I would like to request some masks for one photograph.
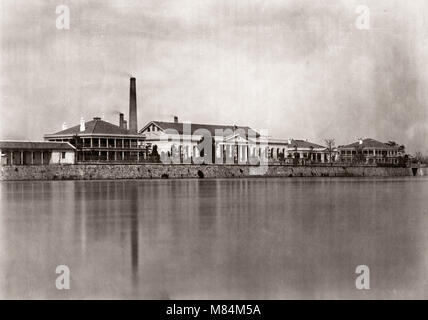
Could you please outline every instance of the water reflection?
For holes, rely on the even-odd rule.
[[[129,204],[130,205],[131,221],[130,220],[131,228],[130,238],[131,244],[131,254],[132,276],[132,282],[134,287],[138,287],[138,268],[139,264],[138,257],[139,257],[138,252],[138,247],[139,249],[138,242],[139,241],[138,234],[139,227],[138,218],[139,213],[138,202],[138,186],[133,186],[130,191],[131,198]]]
[[[1,182],[0,245],[0,293],[4,298],[134,298],[153,299],[202,298],[246,298],[250,299],[293,298],[426,298],[428,278],[426,250],[428,244],[426,215],[428,178],[365,179],[327,178],[208,180],[103,181]],[[60,264],[69,265],[72,276],[72,289],[67,292],[55,290],[55,267]],[[355,266],[365,264],[370,267],[372,290],[364,292],[355,289]]]

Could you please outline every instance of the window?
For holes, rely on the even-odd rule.
[[[147,132],[150,132],[150,127],[148,127],[147,130]]]
[[[65,159],[66,155],[66,152],[62,152],[61,154],[61,158],[64,159]]]

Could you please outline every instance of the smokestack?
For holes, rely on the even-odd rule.
[[[136,90],[136,80],[133,76],[130,79],[130,91],[129,112],[129,129],[130,133],[135,134],[137,134],[138,129],[137,126],[137,111]]]
[[[178,123],[178,116],[174,116],[174,123]]]
[[[86,130],[85,126],[85,122],[83,117],[81,117],[80,122],[80,131],[82,132]]]
[[[125,129],[126,131],[127,127],[127,121],[125,120],[123,120],[123,129]]]
[[[121,113],[119,115],[119,127],[122,128],[124,127],[124,115],[125,114]]]

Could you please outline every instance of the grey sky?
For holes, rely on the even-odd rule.
[[[0,139],[42,139],[43,134],[59,131],[64,121],[70,126],[78,124],[81,116],[88,120],[95,116],[103,116],[108,121],[117,123],[119,110],[128,115],[129,78],[131,74],[137,78],[138,118],[140,128],[150,120],[172,120],[172,115],[178,115],[180,119],[194,122],[247,125],[257,128],[267,128],[273,137],[309,139],[319,143],[328,137],[335,137],[337,144],[351,143],[360,137],[370,137],[382,140],[394,140],[407,146],[409,151],[421,150],[428,153],[427,97],[428,79],[428,2],[422,0],[348,1],[287,1],[207,0],[133,1],[129,0],[101,1],[47,1],[1,0],[0,5]],[[371,16],[371,30],[359,30],[355,27],[356,7],[361,4],[368,5]],[[57,30],[55,7],[61,4],[69,5],[71,20],[70,30]]]

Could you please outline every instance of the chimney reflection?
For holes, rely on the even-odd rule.
[[[90,266],[95,256],[104,261],[122,260],[126,255],[129,265],[120,266],[119,270],[126,269],[133,287],[137,288],[138,284],[139,256],[139,211],[144,209],[140,203],[139,192],[143,193],[138,182],[130,181],[88,181],[82,182],[76,181],[73,191],[73,199],[69,199],[68,203],[73,203],[74,219],[73,223],[75,242],[80,243],[79,248],[81,257],[86,265]],[[110,281],[117,281],[114,275]],[[108,246],[104,244],[111,242]]]
[[[138,186],[135,182],[129,185],[131,186],[130,195],[131,199],[130,200],[130,217],[131,230],[130,234],[131,240],[131,255],[132,277],[134,288],[138,284],[138,280],[139,254],[138,255],[139,247],[138,238],[139,230],[138,215],[139,211],[138,200]]]

